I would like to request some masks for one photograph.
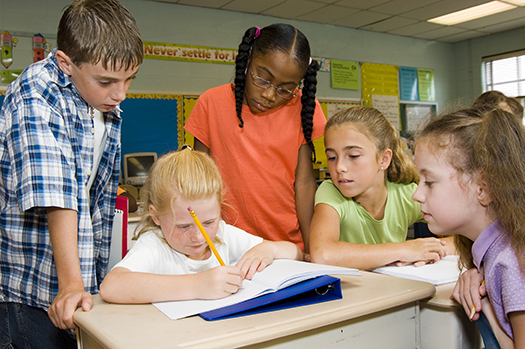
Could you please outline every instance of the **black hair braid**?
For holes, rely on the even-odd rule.
[[[238,49],[238,53],[235,62],[236,62],[235,69],[235,77],[234,81],[235,87],[236,113],[238,118],[240,122],[239,127],[243,128],[244,122],[242,118],[242,110],[244,94],[246,79],[246,75],[247,67],[252,46],[254,42],[255,38],[256,26],[248,29],[245,33],[241,42]]]
[[[303,84],[301,102],[302,102],[301,119],[304,136],[313,153],[313,162],[316,162],[315,148],[312,140],[313,122],[313,116],[315,111],[316,103],[315,99],[317,80],[316,76],[319,69],[319,66],[316,60],[313,60],[308,67]]]

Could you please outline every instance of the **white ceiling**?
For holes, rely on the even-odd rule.
[[[320,23],[352,28],[445,42],[456,42],[516,28],[525,26],[525,7],[521,7],[490,16],[451,26],[446,26],[425,22],[428,19],[484,3],[490,0],[152,0],[177,4],[272,16],[281,18]]]

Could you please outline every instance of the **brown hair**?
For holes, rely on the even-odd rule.
[[[133,17],[127,9],[117,0],[79,0],[72,3],[65,11],[60,21],[57,36],[57,48],[69,56],[73,63],[79,67],[84,63],[96,64],[101,61],[104,69],[112,68],[113,70],[126,69],[139,66],[143,60],[143,46],[139,32]]]
[[[141,197],[143,201],[144,212],[139,231],[133,239],[137,239],[141,234],[147,231],[158,228],[151,216],[148,209],[150,205],[154,206],[158,215],[173,213],[173,205],[176,200],[182,197],[189,200],[204,200],[216,197],[220,205],[223,205],[224,192],[222,179],[219,169],[209,155],[199,151],[195,151],[188,147],[180,151],[168,153],[158,158],[150,170],[148,177],[141,191]]]
[[[479,96],[473,103],[472,107],[481,110],[479,111],[485,112],[495,108],[502,108],[502,104],[506,104],[510,108],[509,112],[511,112],[521,120],[523,119],[524,115],[524,109],[520,102],[516,98],[508,97],[500,91],[492,90],[484,93]]]
[[[499,219],[504,233],[509,236],[522,270],[525,270],[525,130],[516,117],[512,114],[497,108],[487,112],[481,112],[475,109],[466,109],[457,111],[433,120],[424,128],[416,141],[416,146],[423,142],[435,153],[440,153],[465,181],[478,179],[484,181],[493,201],[488,205],[488,214],[495,219]],[[461,264],[468,268],[474,267],[472,260],[472,241],[461,235],[456,235],[455,240],[461,259]]]
[[[329,129],[342,126],[349,123],[355,124],[363,134],[369,138],[376,146],[376,152],[378,157],[384,151],[388,149],[392,149],[392,158],[391,163],[386,172],[386,177],[390,182],[408,184],[413,182],[417,183],[419,179],[415,165],[411,158],[404,150],[406,145],[395,128],[379,110],[370,107],[354,106],[341,111],[337,113],[329,119],[325,127],[325,134]]]

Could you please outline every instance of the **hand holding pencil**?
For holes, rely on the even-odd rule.
[[[475,267],[462,273],[457,281],[452,294],[450,298],[456,301],[462,305],[467,315],[471,321],[477,320],[476,313],[476,305],[479,301],[479,310],[481,307],[481,303],[479,300],[486,295],[486,292],[484,284],[484,276]]]

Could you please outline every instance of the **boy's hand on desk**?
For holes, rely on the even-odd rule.
[[[456,301],[462,305],[467,315],[471,321],[476,321],[479,317],[479,313],[482,309],[481,297],[486,296],[486,285],[483,283],[484,277],[475,267],[464,272],[460,275],[450,298]]]
[[[243,278],[243,274],[240,269],[234,266],[221,266],[211,269],[195,274],[195,281],[194,288],[198,299],[218,299],[223,298],[237,292],[242,284]]]
[[[57,328],[63,329],[74,328],[76,327],[73,321],[73,315],[77,308],[81,306],[84,311],[89,311],[93,305],[93,298],[91,294],[85,291],[83,287],[81,288],[75,288],[60,290],[47,312],[50,319]]]

